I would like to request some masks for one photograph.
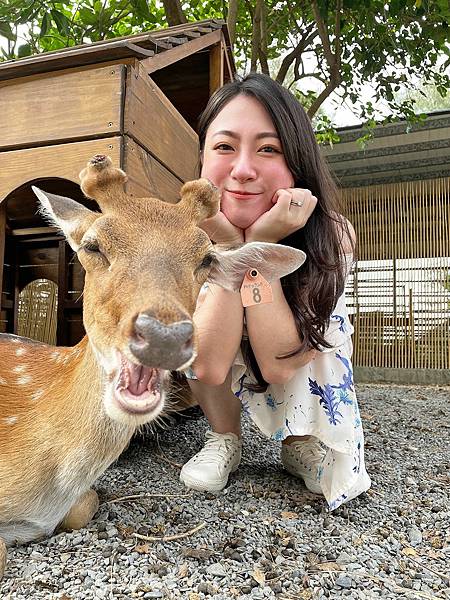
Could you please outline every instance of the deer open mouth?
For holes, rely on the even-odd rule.
[[[115,395],[117,402],[122,410],[130,414],[139,415],[150,413],[159,408],[162,398],[162,387],[165,371],[161,369],[148,367],[130,362],[122,353],[120,357],[121,361],[119,376],[116,383],[115,390]]]

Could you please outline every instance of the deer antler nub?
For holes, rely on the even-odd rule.
[[[110,210],[119,203],[126,202],[126,198],[123,185],[127,180],[127,175],[121,169],[113,167],[110,157],[99,154],[91,158],[88,162],[86,168],[81,171],[79,175],[81,183],[81,188],[84,194],[88,197],[96,200],[103,212]]]

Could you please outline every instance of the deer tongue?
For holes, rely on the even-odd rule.
[[[160,370],[135,364],[128,360],[122,355],[121,360],[121,369],[118,384],[118,388],[126,389],[131,394],[134,396],[140,396],[148,391],[154,394],[159,391],[160,375]]]

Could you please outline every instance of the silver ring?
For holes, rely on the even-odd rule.
[[[302,207],[304,203],[303,201],[299,202],[294,202],[296,201],[291,200],[290,205],[296,206],[298,207]]]

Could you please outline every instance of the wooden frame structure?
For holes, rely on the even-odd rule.
[[[353,127],[340,130],[341,142],[325,152],[331,167],[343,187],[343,199],[347,215],[354,225],[357,235],[357,261],[348,285],[348,295],[355,328],[354,345],[354,361],[357,380],[375,382],[450,384],[450,112],[439,112],[430,115],[424,123],[411,127],[402,122],[376,128],[373,140],[363,148],[358,147],[357,140],[362,134],[361,128]]]
[[[213,91],[234,77],[235,69],[226,27],[222,21],[209,20],[43,54],[0,64],[0,126],[2,133],[0,150],[0,331],[17,332],[19,292],[31,281],[44,278],[58,285],[58,316],[57,339],[59,344],[74,344],[82,335],[80,291],[83,285],[83,272],[64,240],[36,214],[36,201],[30,185],[35,183],[48,191],[70,196],[92,206],[83,196],[78,185],[78,174],[90,157],[96,154],[107,154],[128,173],[127,193],[140,196],[153,195],[175,203],[182,183],[198,175],[198,140],[195,130],[198,117]]]

